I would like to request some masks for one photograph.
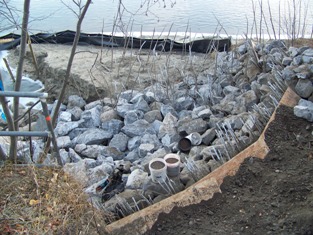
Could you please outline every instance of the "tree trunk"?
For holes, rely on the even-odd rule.
[[[29,15],[30,1],[31,0],[24,0],[23,19],[21,31],[21,38],[20,49],[19,60],[16,74],[15,91],[20,91],[22,76],[24,60],[25,55],[26,51],[27,37],[27,31]],[[18,121],[14,121],[18,119],[19,113],[19,97],[14,97],[13,106],[14,129],[14,130],[18,132],[19,126]],[[17,153],[16,151],[17,147],[17,137],[13,137],[15,138],[11,138],[11,148],[10,148],[13,152],[10,151],[10,158],[12,157],[16,163]]]
[[[8,127],[10,131],[14,131],[15,130],[14,126],[14,122],[12,116],[8,107],[6,98],[1,96],[0,98],[0,102],[2,106],[4,114],[5,114],[7,121]],[[10,144],[9,160],[12,162],[16,161],[15,160],[16,152],[16,148],[13,144],[16,138],[14,137],[10,137],[11,145]],[[6,158],[5,153],[2,151],[0,151],[0,155],[2,155],[0,158]],[[0,82],[3,84],[2,78],[0,72]],[[3,87],[3,85],[1,86]]]

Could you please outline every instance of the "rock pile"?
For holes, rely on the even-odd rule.
[[[143,90],[125,90],[116,99],[106,98],[88,104],[80,97],[76,95],[70,96],[66,105],[62,107],[55,130],[65,171],[72,175],[84,185],[96,205],[119,217],[125,216],[184,189],[228,160],[253,142],[259,136],[286,88],[286,84],[292,87],[303,99],[295,109],[295,114],[312,121],[313,79],[313,49],[305,47],[301,48],[286,48],[282,41],[275,41],[262,45],[254,46],[248,41],[232,51],[217,53],[215,71],[205,69],[194,77],[186,77],[184,80],[170,86],[156,83]],[[161,158],[170,153],[178,153],[181,158],[181,171],[178,177],[169,177],[163,182],[153,182],[149,173],[149,162],[156,158]],[[198,133],[202,141],[197,145],[193,145],[188,153],[180,150],[179,141],[192,133]],[[44,141],[32,141],[34,152],[33,161],[37,163]],[[20,142],[19,154],[26,161],[30,161],[28,143]],[[50,154],[43,162],[47,164],[55,164],[54,158]],[[5,145],[0,146],[7,150]]]

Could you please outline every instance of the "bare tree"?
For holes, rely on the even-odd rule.
[[[15,85],[14,90],[19,92],[21,85],[22,75],[25,53],[26,53],[27,35],[27,31],[29,15],[30,0],[25,0],[23,8],[23,20],[21,28],[21,39],[18,65],[16,75]],[[7,117],[9,129],[11,131],[18,131],[19,127],[17,120],[19,116],[19,97],[15,97],[13,103],[13,119],[9,111],[7,110],[6,105],[5,99],[1,99],[1,102]],[[17,159],[17,137],[11,137],[11,140],[9,158],[10,160],[16,163]],[[2,1],[1,4],[5,4],[5,5],[13,19],[14,20],[12,13],[9,8],[6,1]]]
[[[16,11],[17,13],[17,9],[11,6],[9,0],[4,0],[0,1],[0,17],[1,15],[0,22],[0,32],[3,31],[8,30],[12,28],[16,28],[17,29],[19,28],[19,24],[16,19],[17,18]]]
[[[71,54],[70,55],[67,66],[66,73],[63,83],[62,89],[61,89],[55,109],[55,112],[53,113],[52,120],[53,125],[55,125],[59,111],[61,105],[64,100],[65,93],[70,76],[73,62],[76,51],[77,46],[78,44],[81,31],[81,26],[84,18],[88,9],[88,8],[92,1],[91,0],[87,0],[85,5],[82,5],[82,1],[80,0],[72,0],[75,5],[79,8],[79,13],[74,13],[78,16],[78,20],[76,28],[76,32],[74,40],[72,46]]]
[[[55,126],[61,105],[64,100],[65,94],[67,87],[68,82],[70,78],[72,65],[73,63],[74,57],[76,53],[76,49],[79,41],[81,30],[81,26],[84,18],[89,7],[92,2],[92,0],[87,0],[85,5],[82,4],[82,0],[72,0],[72,1],[78,8],[78,13],[72,9],[69,5],[62,1],[64,5],[74,12],[77,17],[78,15],[78,21],[76,27],[76,32],[74,40],[72,46],[72,48],[68,62],[66,71],[65,78],[64,77],[62,88],[59,94],[58,100],[55,107],[54,112],[52,116],[52,125]],[[49,137],[46,143],[45,149],[45,153],[49,152],[51,140]]]

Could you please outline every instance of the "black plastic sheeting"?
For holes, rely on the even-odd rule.
[[[192,52],[207,53],[215,50],[222,51],[229,51],[231,44],[231,38],[205,38],[185,43],[180,43],[170,39],[144,39],[133,37],[125,37],[113,36],[101,34],[89,34],[81,33],[79,40],[79,45],[93,45],[98,46],[119,47],[138,48],[155,50],[162,51],[178,50],[181,51],[188,51],[191,49]],[[32,43],[39,43],[62,44],[72,44],[75,36],[75,31],[63,31],[56,33],[52,34],[48,33],[40,33],[32,35],[30,37]],[[20,35],[14,34],[8,34],[0,38],[0,39],[14,39],[9,42],[0,43],[0,50],[8,50],[16,48],[20,43]]]

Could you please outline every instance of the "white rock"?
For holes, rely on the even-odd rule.
[[[76,163],[69,163],[65,164],[63,168],[64,172],[68,174],[81,183],[83,187],[89,186],[88,185],[88,183],[89,179],[87,173],[86,161],[84,158],[83,160]]]
[[[72,121],[72,114],[69,112],[64,111],[62,112],[61,112],[58,118],[58,121],[61,122],[68,122]]]
[[[57,144],[59,148],[67,148],[71,147],[72,144],[69,136],[60,136],[62,137],[58,137],[57,140]]]
[[[127,180],[126,187],[124,188],[129,189],[139,189],[143,187],[144,182],[148,176],[148,173],[140,169],[135,169],[129,176]]]
[[[300,99],[299,103],[294,108],[294,114],[298,117],[303,118],[311,122],[313,122],[313,103],[310,101],[302,99]]]

